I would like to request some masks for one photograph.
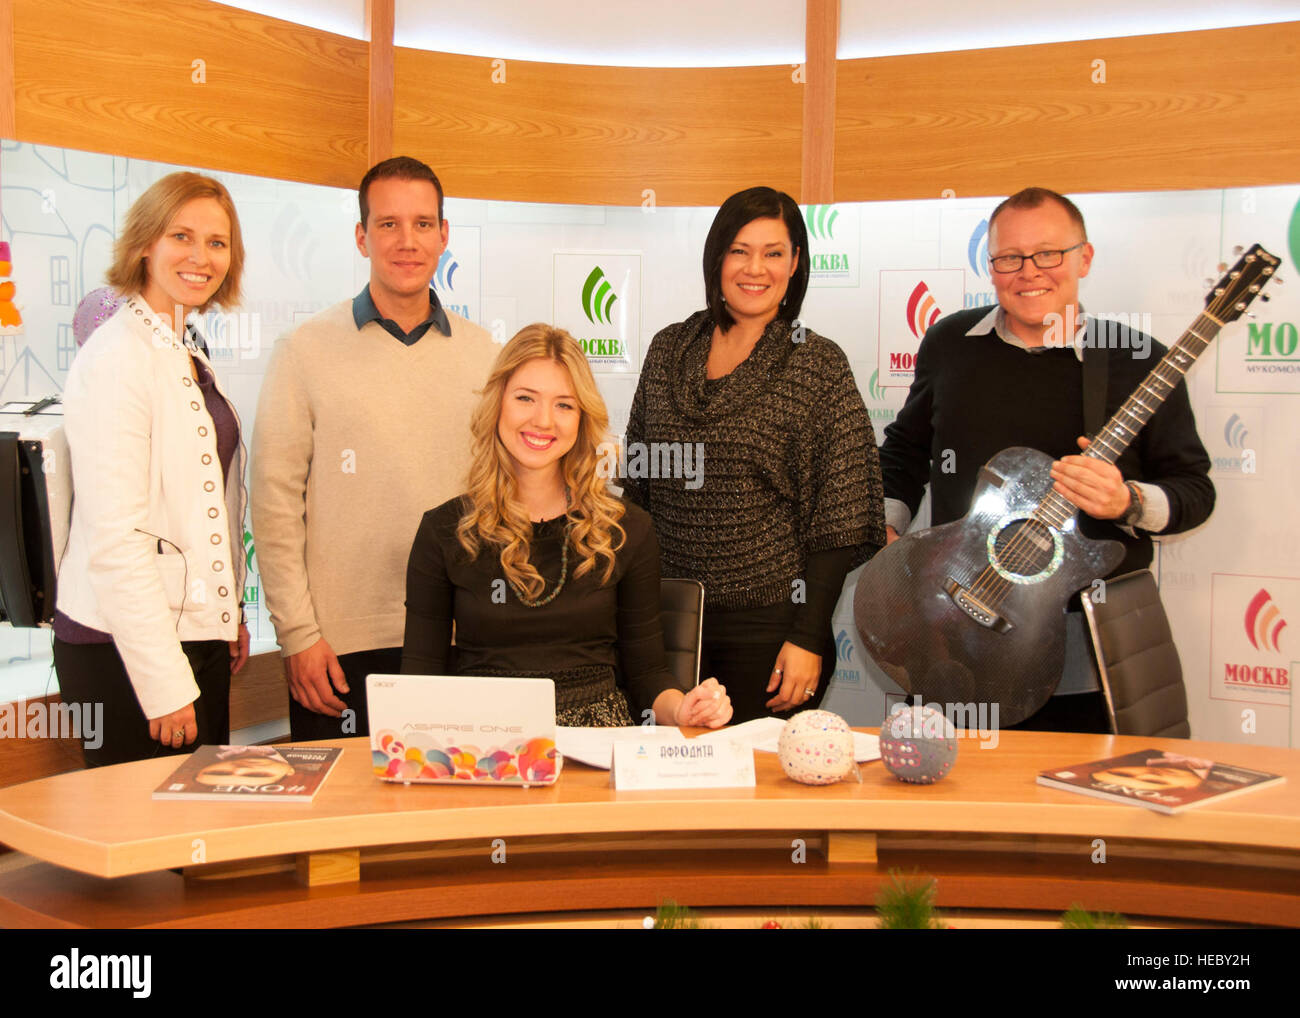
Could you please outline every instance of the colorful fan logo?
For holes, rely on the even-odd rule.
[[[814,239],[823,240],[833,239],[834,224],[839,215],[838,210],[832,205],[814,205],[806,207],[805,216],[809,231]]]
[[[440,290],[450,290],[454,288],[453,277],[460,264],[455,259],[450,249],[445,249],[439,260],[435,277],[435,287]]]
[[[594,324],[610,324],[612,320],[611,315],[612,309],[618,298],[611,284],[600,267],[596,266],[588,276],[582,290],[582,308],[588,320]]]
[[[1244,448],[1248,431],[1237,414],[1233,413],[1224,425],[1224,438],[1228,445],[1237,449]]]
[[[987,239],[988,235],[988,219],[981,219],[972,232],[968,245],[968,258],[970,266],[977,276],[988,277],[989,273],[988,260],[989,255]]]
[[[1258,650],[1280,652],[1279,636],[1288,623],[1282,618],[1280,609],[1266,589],[1261,588],[1248,604],[1244,618],[1245,629],[1252,645]]]
[[[942,311],[923,279],[914,288],[907,302],[907,319],[909,328],[918,339],[941,317]]]

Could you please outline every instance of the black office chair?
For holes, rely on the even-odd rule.
[[[698,580],[679,578],[661,578],[661,622],[668,668],[681,684],[691,688],[699,683],[699,665],[701,653],[704,593],[704,586]]]
[[[1105,600],[1097,603],[1086,590],[1081,597],[1114,734],[1190,738],[1187,701],[1178,654],[1154,576],[1149,570],[1140,570],[1105,581]]]

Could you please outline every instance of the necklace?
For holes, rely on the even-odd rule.
[[[572,528],[572,523],[568,523],[565,528],[562,541],[561,558],[561,570],[558,582],[556,586],[549,595],[533,600],[528,599],[519,588],[512,581],[511,586],[522,605],[531,608],[540,608],[551,602],[563,590],[567,577],[569,535]],[[566,510],[571,504],[570,494],[567,488],[565,492]]]
[[[529,600],[517,586],[512,583],[511,585],[518,599],[525,607],[534,608],[539,608],[549,603],[563,590],[567,577],[568,543],[570,527],[565,527],[562,548],[562,557],[560,577],[556,586],[551,593],[535,600]]]

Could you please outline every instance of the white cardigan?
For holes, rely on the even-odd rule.
[[[65,428],[72,464],[74,494],[69,542],[58,573],[57,608],[76,622],[112,634],[145,716],[153,718],[175,712],[200,694],[180,641],[237,639],[245,569],[242,534],[245,502],[243,441],[230,464],[230,486],[224,485],[214,426],[192,372],[187,348],[138,295],[128,301],[90,337],[73,361],[64,394]]]

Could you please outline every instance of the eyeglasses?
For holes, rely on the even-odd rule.
[[[1001,273],[1012,273],[1020,270],[1026,258],[1032,259],[1035,266],[1042,269],[1055,268],[1062,264],[1065,254],[1080,248],[1085,245],[1086,241],[1061,250],[1047,250],[1035,252],[1031,255],[1008,254],[990,258],[990,263],[994,271]]]

